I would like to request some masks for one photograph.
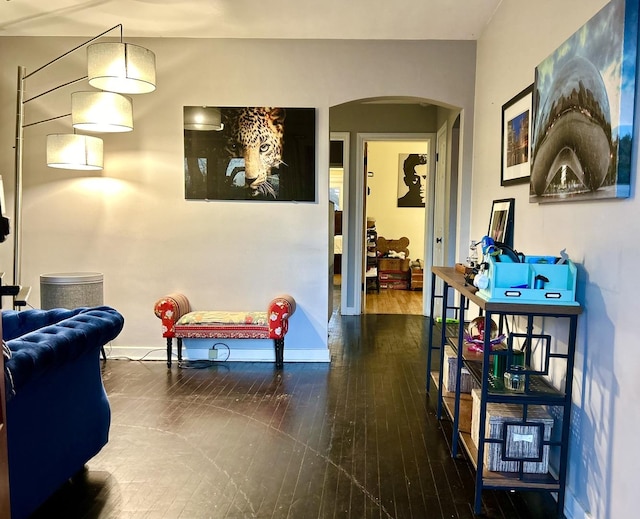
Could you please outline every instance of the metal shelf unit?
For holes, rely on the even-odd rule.
[[[378,235],[375,229],[368,228],[366,234],[366,260],[365,287],[366,291],[370,291],[374,290],[379,293],[380,287],[378,265],[378,252],[377,243]]]
[[[558,517],[563,517],[571,409],[571,401],[577,322],[582,307],[577,305],[510,303],[491,303],[478,296],[476,288],[466,283],[462,274],[449,267],[432,267],[431,316],[434,316],[435,301],[441,298],[442,318],[438,344],[434,344],[434,318],[429,329],[429,339],[426,386],[429,393],[432,380],[438,390],[437,411],[438,419],[442,419],[444,410],[453,423],[452,440],[452,456],[457,457],[460,444],[476,469],[476,487],[474,512],[480,515],[482,508],[482,490],[489,489],[553,492],[557,494]],[[524,459],[518,460],[518,472],[493,472],[485,468],[485,450],[491,444],[507,442],[487,437],[486,415],[488,403],[517,404],[522,411],[521,423],[526,425],[530,406],[547,406],[560,410],[554,427],[560,427],[559,438],[541,441],[544,446],[558,451],[558,474],[524,473]],[[483,352],[470,354],[464,343],[465,315],[470,303],[476,305],[485,320],[485,329],[489,329],[492,321],[497,322],[501,333],[505,330],[508,316],[517,316],[526,319],[526,331],[522,333],[510,333],[504,350],[492,351],[489,334],[485,337]],[[493,355],[512,355],[514,337],[530,345],[535,341],[546,341],[542,356],[542,368],[532,369],[531,348],[525,348],[524,361],[528,371],[524,393],[517,393],[505,389],[502,380],[492,373]],[[565,319],[568,323],[566,354],[552,351],[550,335],[534,334],[534,317]],[[471,440],[470,428],[472,401],[469,395],[460,392],[460,380],[463,365],[480,387],[478,445]],[[447,343],[452,346],[457,355],[455,392],[448,392],[443,388],[440,375],[444,368],[444,347]],[[562,363],[565,370],[564,383],[561,388],[553,387],[547,376],[550,361]],[[458,318],[457,324],[447,324],[446,318],[453,310]],[[434,369],[432,356],[436,351],[439,355],[439,369]],[[450,304],[453,292],[458,294],[457,304]],[[440,293],[436,281],[438,277],[442,281]]]

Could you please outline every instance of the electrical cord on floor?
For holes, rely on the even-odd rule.
[[[111,346],[109,344],[108,352],[106,356],[108,360],[120,360],[139,361],[143,361],[148,356],[152,353],[160,351],[166,352],[166,348],[160,348],[154,349],[149,351],[139,358],[135,358],[123,355],[115,356],[111,356],[110,354],[112,350]]]
[[[203,369],[211,366],[215,364],[219,364],[228,361],[230,354],[230,350],[229,346],[223,343],[216,343],[209,349],[220,350],[223,346],[226,350],[227,356],[224,358],[213,360],[206,359],[182,360],[178,362],[178,367],[186,369]],[[111,356],[112,348],[110,342],[105,347],[107,360],[115,360],[144,361],[146,357],[152,353],[160,351],[164,352],[166,348],[157,348],[149,351],[139,358],[135,358],[128,356],[121,355],[119,356]],[[172,358],[177,358],[177,354],[172,352]]]
[[[177,363],[180,369],[206,369],[220,363],[218,361],[203,359],[197,360],[183,360]]]
[[[212,366],[217,364],[218,365],[224,363],[229,360],[230,354],[230,349],[227,344],[221,343],[215,343],[209,350],[220,350],[222,345],[225,349],[226,347],[227,355],[224,359],[205,359],[183,360],[178,363],[178,367],[186,369],[204,369]]]

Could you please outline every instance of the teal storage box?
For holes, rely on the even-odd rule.
[[[478,295],[490,302],[499,302],[539,304],[579,305],[575,300],[577,270],[575,264],[568,259],[562,264],[555,264],[557,258],[550,256],[528,256],[523,263],[501,262],[493,256],[488,257],[489,268],[487,274],[489,281],[487,288],[479,290]]]

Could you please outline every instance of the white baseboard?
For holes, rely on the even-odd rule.
[[[228,350],[221,347],[218,351],[218,356],[217,361],[241,362],[275,362],[275,354],[273,350],[246,348],[241,349],[231,348]],[[324,351],[320,350],[310,350],[284,349],[284,362],[330,362],[328,350]],[[190,360],[208,360],[208,350],[203,350],[190,349],[184,351],[184,358]]]
[[[593,519],[593,516],[589,513],[586,512],[582,506],[568,488],[565,492],[565,501],[564,512],[566,519]]]
[[[241,348],[230,346],[228,352],[224,347],[219,347],[218,361],[275,362],[275,356],[272,341],[266,340],[270,347],[249,347]],[[166,347],[154,348],[130,346],[112,346],[106,345],[105,350],[108,359],[117,359],[142,360],[155,361],[166,361]],[[330,353],[328,349],[301,349],[287,348],[285,342],[284,357],[284,362],[306,362],[310,363],[319,362],[326,363],[330,362]],[[183,347],[183,358],[187,360],[209,360],[208,348],[191,348]],[[173,362],[178,361],[174,339],[173,356]]]
[[[565,489],[565,500],[563,513],[564,513],[566,519],[593,519],[593,516],[589,513],[587,513],[567,486]],[[549,470],[550,472],[557,480],[558,476],[558,468],[550,461]],[[552,495],[557,502],[557,494],[552,494]]]
[[[112,359],[156,361],[166,361],[167,357],[166,352],[166,347],[162,348],[155,348],[131,346],[111,346],[107,345],[104,349],[108,359]],[[176,359],[175,352],[174,353],[174,359]]]

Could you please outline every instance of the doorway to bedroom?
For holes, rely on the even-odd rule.
[[[441,185],[437,196],[441,198],[438,208],[432,202],[424,211],[424,247],[414,242],[409,245],[410,259],[424,259],[424,272],[430,273],[433,252],[440,248],[444,253],[438,264],[446,264],[455,260],[457,243],[457,173],[448,157],[450,153],[460,153],[453,145],[451,128],[460,112],[454,108],[440,106],[424,99],[404,97],[386,97],[351,101],[329,107],[331,141],[338,134],[348,139],[344,152],[344,174],[342,200],[342,255],[330,263],[341,263],[342,270],[339,291],[334,291],[332,282],[329,287],[335,295],[333,308],[343,315],[359,315],[367,313],[365,295],[372,295],[368,299],[370,305],[376,292],[364,293],[366,219],[367,201],[366,189],[371,180],[379,179],[377,170],[364,167],[364,142],[387,141],[410,141],[431,138],[430,152],[432,156],[428,195],[435,198],[435,186]],[[423,275],[422,308],[422,315],[430,315],[429,298],[423,296],[430,293],[431,274]],[[395,183],[388,194],[395,197],[396,210],[398,202],[399,161],[393,164]],[[442,222],[436,234],[433,212],[437,210],[443,211]],[[404,290],[386,290],[385,295],[410,295]],[[330,253],[333,260],[334,242],[330,235]],[[439,150],[440,159],[437,163],[432,159]],[[373,171],[374,177],[366,177],[365,171]],[[392,310],[378,311],[386,314]],[[441,135],[440,127],[446,130]]]
[[[426,259],[432,256],[427,248],[433,202],[433,179],[435,168],[435,134],[370,134],[362,136],[364,199],[365,244],[363,251],[363,270],[366,278],[362,288],[363,307],[364,313],[372,314],[393,313],[416,315],[424,315],[423,273]]]

